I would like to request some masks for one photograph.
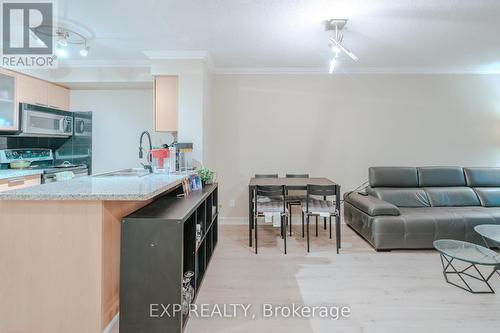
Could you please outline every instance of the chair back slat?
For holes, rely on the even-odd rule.
[[[255,174],[255,178],[278,178],[278,174]]]
[[[307,187],[307,193],[309,197],[309,195],[326,197],[329,196],[334,196],[336,191],[336,187],[333,185],[316,185],[308,184]]]
[[[307,186],[306,203],[306,212],[310,212],[309,207],[309,202],[310,196],[321,196],[325,201],[328,196],[334,196],[336,193],[336,189],[335,185],[316,185],[308,184]]]
[[[287,178],[309,178],[309,174],[288,174],[287,172],[286,177]]]
[[[270,197],[275,196],[275,197],[279,196],[283,197],[285,192],[284,186],[282,185],[262,186],[258,185],[260,186],[256,186],[255,192],[257,197],[258,196],[263,196]]]

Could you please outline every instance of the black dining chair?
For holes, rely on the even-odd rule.
[[[306,199],[306,194],[301,194],[289,195],[287,188],[285,191],[287,203],[287,206],[289,210],[289,215],[290,217],[289,222],[290,224],[289,229],[289,233],[291,237],[292,235],[292,223],[293,219],[292,214],[292,209],[291,211],[292,206],[301,206],[302,202]],[[309,178],[309,174],[290,174],[286,173],[286,178]],[[304,228],[302,231],[302,237],[304,237]]]
[[[255,178],[277,178],[279,177],[278,174],[255,174]]]
[[[306,215],[307,243],[307,252],[311,251],[310,250],[309,223],[310,216],[321,216],[328,215],[329,221],[329,237],[332,238],[332,217],[335,217],[336,230],[338,230],[337,224],[341,222],[338,220],[339,214],[334,201],[327,198],[336,196],[336,187],[333,185],[314,185],[308,184],[307,187],[306,198],[302,205],[302,212]],[[336,247],[337,255],[339,252],[340,244],[340,240],[338,232],[336,234]],[[318,220],[316,217],[316,236],[318,236]]]
[[[255,174],[255,178],[261,179],[262,178],[279,178],[278,174]],[[271,198],[262,196],[262,197],[259,198],[259,202],[267,202],[271,200]]]
[[[286,233],[286,226],[288,218],[288,211],[286,206],[285,193],[285,187],[281,185],[274,186],[256,186],[254,196],[254,216],[255,254],[258,254],[258,234],[257,221],[258,217],[264,217],[266,213],[280,213],[281,222],[280,227],[280,234],[284,241],[284,253],[287,254]],[[259,202],[259,197],[272,198],[270,201]]]

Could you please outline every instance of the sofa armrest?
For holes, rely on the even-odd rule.
[[[390,203],[377,198],[371,195],[367,195],[365,196],[355,192],[349,192],[344,195],[344,200],[367,214],[373,216],[380,216],[385,215],[396,216],[400,215],[400,211],[398,207]]]

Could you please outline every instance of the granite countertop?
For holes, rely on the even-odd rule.
[[[0,169],[0,179],[5,179],[19,177],[34,175],[41,174],[43,173],[43,170],[25,169]]]
[[[90,176],[76,178],[72,180],[49,183],[22,189],[3,192],[0,193],[0,200],[88,200],[111,201],[139,201],[148,200],[179,185],[186,175],[161,174],[151,174],[142,177],[130,176],[116,176],[112,177]]]

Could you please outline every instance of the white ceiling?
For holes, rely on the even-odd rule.
[[[343,43],[361,58],[356,64],[345,56],[340,59],[339,70],[349,72],[500,72],[500,0],[249,0],[122,0],[118,1],[88,0],[58,0],[59,22],[82,32],[82,26],[92,35],[90,56],[83,62],[107,64],[142,62],[147,60],[142,51],[208,51],[217,71],[326,71],[331,53],[321,20],[334,17],[347,17],[349,21]],[[82,62],[76,50],[67,63],[75,65]]]

